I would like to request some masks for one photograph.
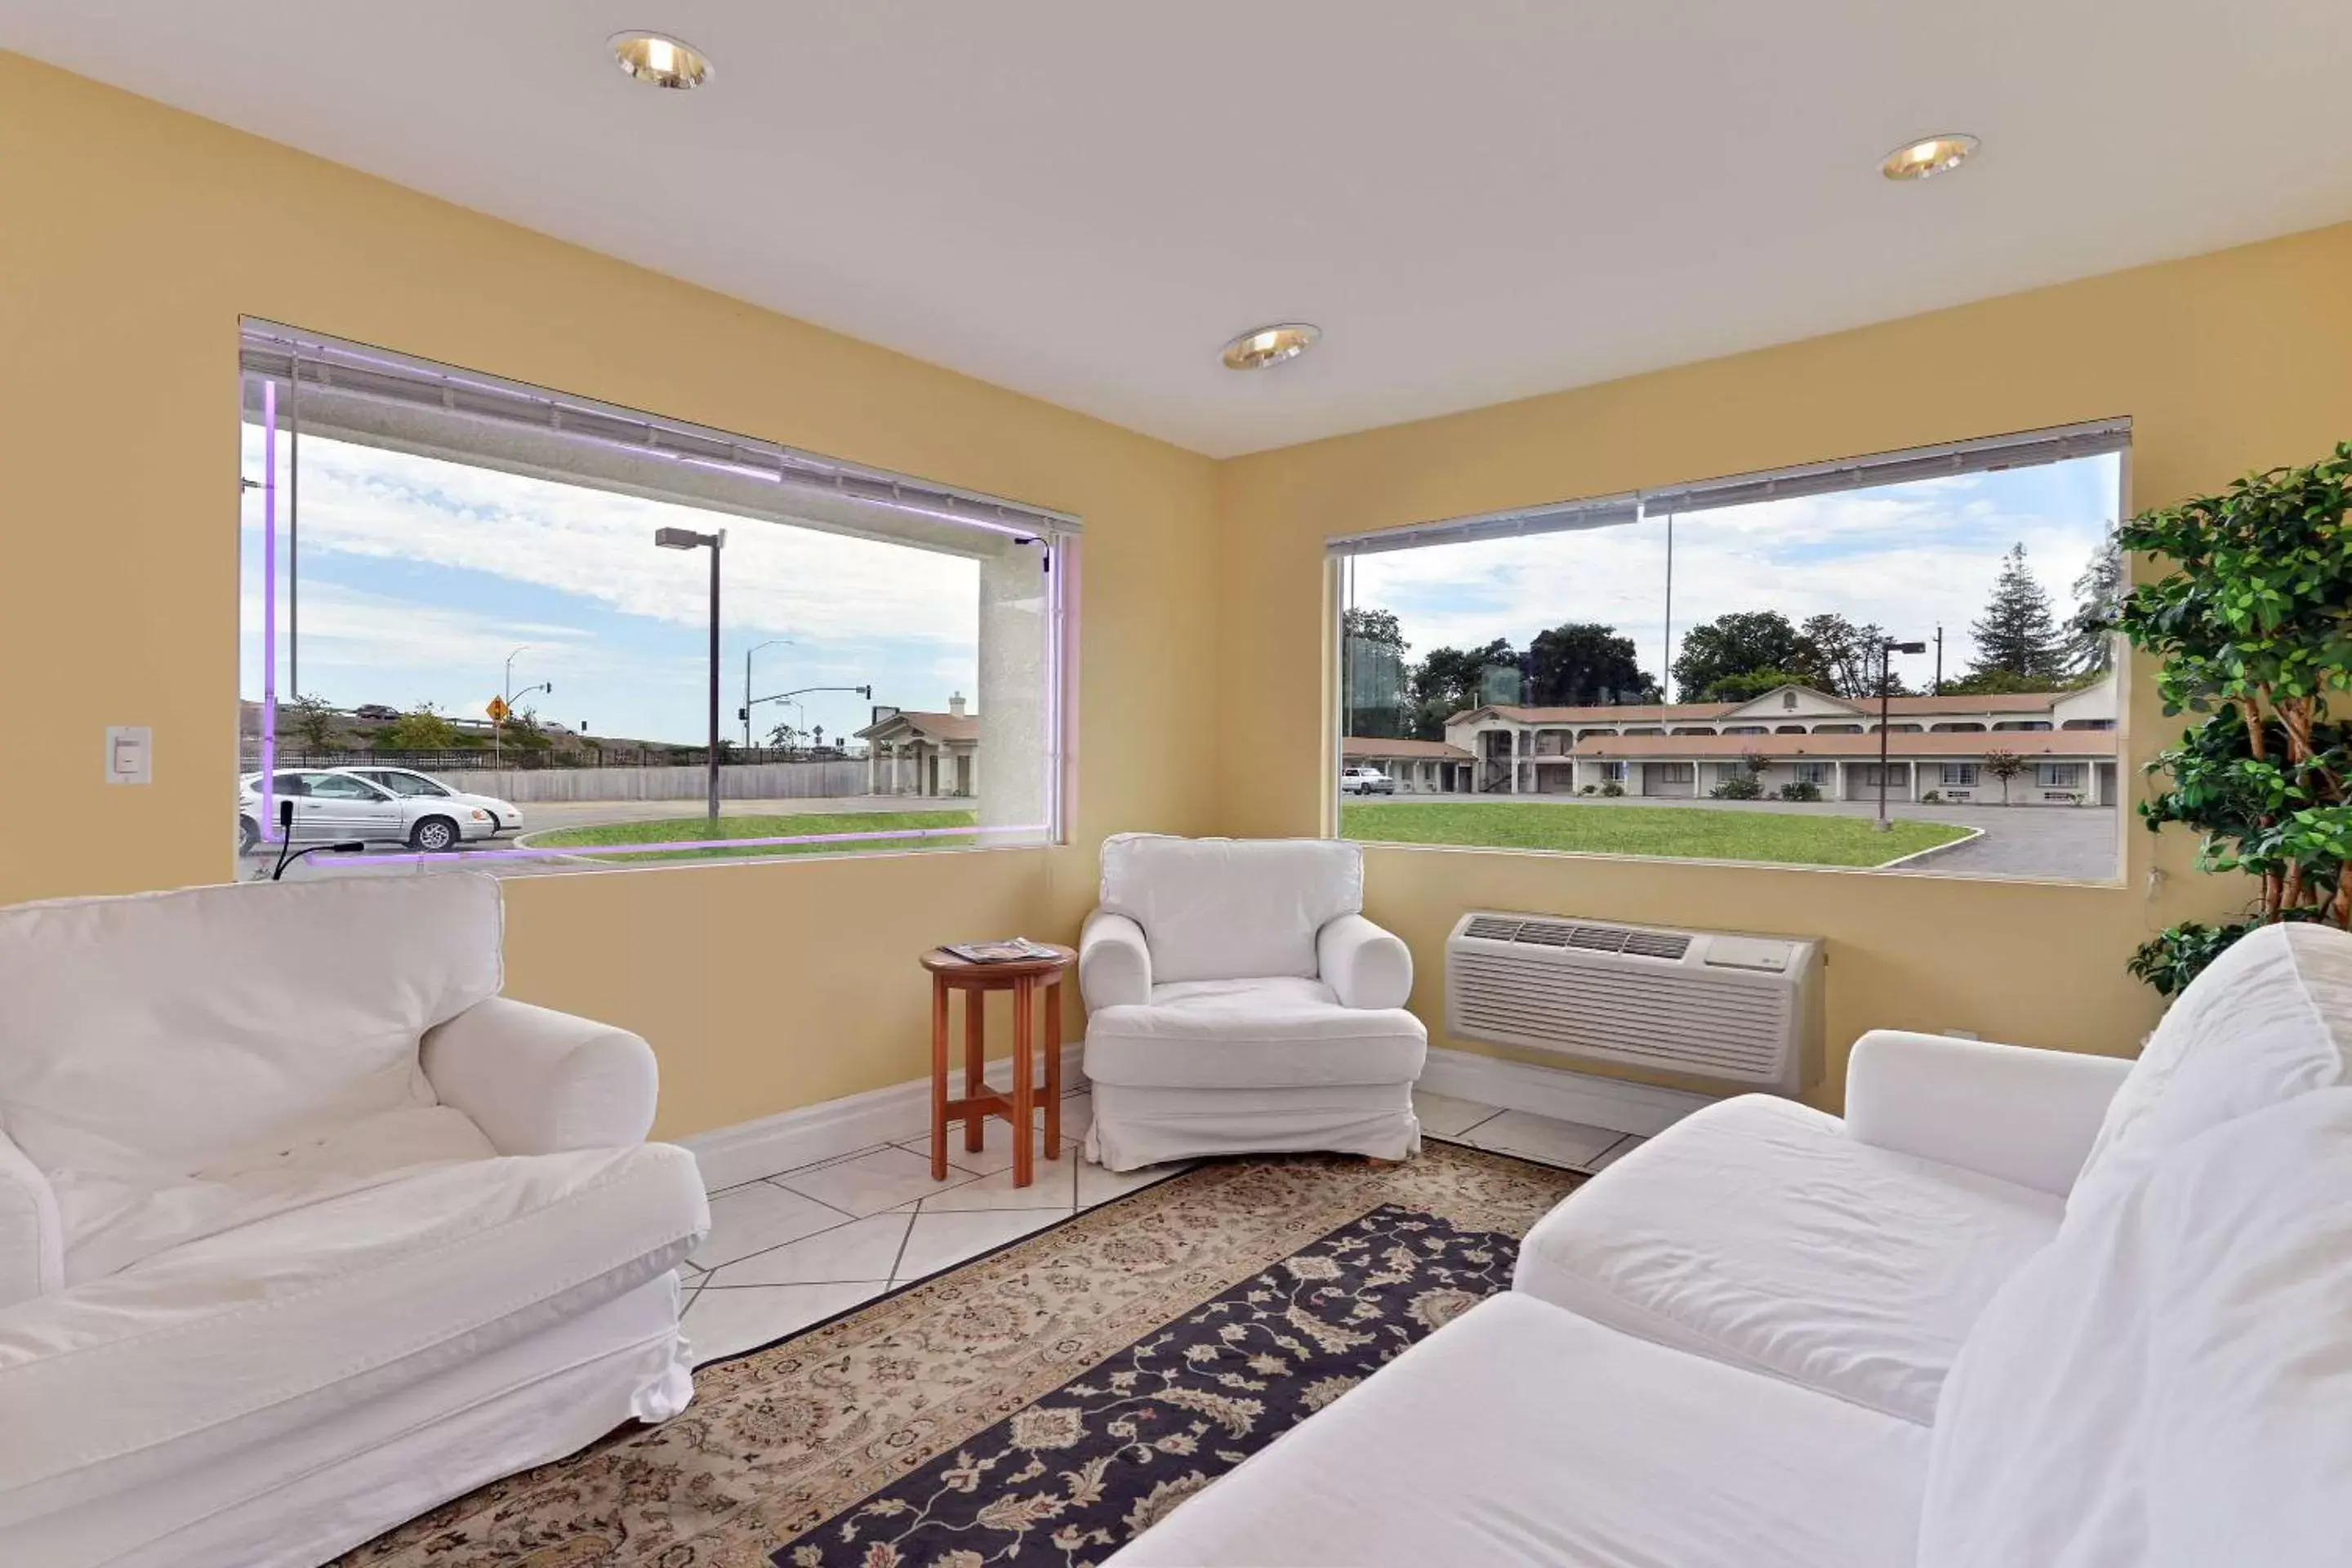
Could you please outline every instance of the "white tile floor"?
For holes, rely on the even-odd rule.
[[[1427,1136],[1584,1172],[1598,1172],[1643,1142],[1643,1137],[1522,1111],[1511,1110],[1419,1089],[1414,1094],[1415,1110]]]
[[[1031,1187],[1012,1186],[1011,1130],[998,1120],[987,1122],[982,1152],[966,1152],[961,1129],[950,1129],[949,1180],[930,1180],[929,1136],[863,1151],[728,1189],[712,1195],[713,1231],[685,1268],[686,1329],[699,1362],[715,1360],[775,1341],[864,1302],[1190,1168],[1181,1162],[1120,1175],[1085,1163],[1077,1149],[1091,1113],[1090,1096],[1082,1089],[1063,1101],[1061,1159],[1038,1162]],[[1428,1135],[1549,1163],[1597,1171],[1642,1142],[1641,1138],[1429,1093],[1415,1094],[1417,1110]]]

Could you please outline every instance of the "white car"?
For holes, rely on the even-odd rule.
[[[517,806],[501,799],[457,791],[442,781],[415,769],[372,764],[340,767],[329,771],[359,776],[394,794],[410,797],[447,800],[462,805],[489,811],[498,834],[520,833],[524,816]]]
[[[1395,782],[1377,768],[1367,766],[1353,766],[1343,769],[1339,785],[1342,794],[1394,795]]]
[[[355,841],[371,844],[404,844],[415,849],[438,852],[491,837],[499,830],[495,816],[486,807],[466,804],[459,796],[404,796],[352,773],[331,770],[289,770],[271,775],[271,798],[265,808],[259,773],[244,776],[239,785],[238,821],[240,848],[249,854],[263,842],[263,823],[274,825],[285,801],[294,807],[289,837],[296,845]]]

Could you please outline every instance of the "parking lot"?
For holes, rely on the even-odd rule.
[[[613,861],[567,854],[507,855],[496,852],[529,847],[531,835],[556,829],[696,816],[707,811],[707,797],[680,800],[530,803],[523,806],[522,833],[467,843],[460,852],[422,854],[396,842],[370,843],[363,855],[349,858],[318,852],[289,869],[287,879],[326,874],[409,874],[417,870],[470,868],[509,878],[592,868],[612,868]],[[971,807],[971,800],[905,795],[722,800],[721,816],[926,811]],[[238,856],[238,880],[268,878],[278,853],[276,845],[264,844]]]

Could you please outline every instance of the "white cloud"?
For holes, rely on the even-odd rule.
[[[1880,624],[1904,637],[1929,638],[1942,626],[1946,672],[1964,670],[1975,657],[1969,625],[1982,613],[2007,549],[2019,542],[2061,618],[2072,605],[2072,583],[2099,545],[2115,508],[2115,458],[2094,458],[2061,467],[2091,471],[1961,476],[1887,489],[1782,500],[1678,519],[1674,529],[1672,605],[1675,640],[1691,626],[1733,611],[1776,609],[1794,619],[1826,612]],[[1500,636],[1521,647],[1539,630],[1571,619],[1605,622],[1633,639],[1644,668],[1662,674],[1667,598],[1666,525],[1655,520],[1637,525],[1370,555],[1354,563],[1354,604],[1394,610],[1416,657],[1437,646],[1475,647]],[[1931,661],[1923,656],[1906,673],[1924,679]]]
[[[300,520],[304,546],[386,560],[415,561],[481,572],[594,600],[615,610],[688,626],[702,626],[708,610],[707,563],[701,556],[657,551],[651,542],[654,529],[667,525],[709,530],[714,515],[694,509],[310,437],[301,442]],[[730,626],[799,633],[819,641],[920,636],[976,646],[979,567],[973,561],[907,547],[742,518],[726,518],[725,595]],[[247,426],[248,470],[259,465],[258,434]]]

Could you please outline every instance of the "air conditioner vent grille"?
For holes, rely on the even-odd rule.
[[[1794,1094],[1819,1079],[1821,1052],[1820,943],[1805,939],[1764,939],[1480,912],[1462,919],[1447,954],[1447,1025],[1460,1036],[1714,1079],[1728,1086]],[[1769,966],[1728,961],[1754,946],[1769,946],[1787,960]]]
[[[1622,951],[1631,954],[1675,960],[1680,960],[1687,953],[1692,939],[1680,933],[1638,931],[1629,932]]]
[[[1634,929],[1605,924],[1545,920],[1518,920],[1490,916],[1473,917],[1461,933],[1467,938],[1534,947],[1627,954],[1679,962],[1691,948],[1692,938],[1685,933]]]

